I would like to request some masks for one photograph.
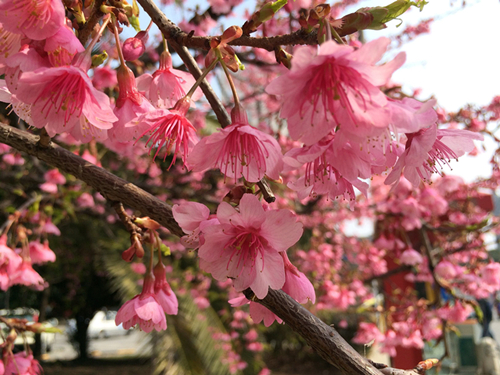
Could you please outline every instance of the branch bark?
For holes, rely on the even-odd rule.
[[[191,36],[183,31],[176,25],[167,18],[162,13],[155,4],[153,0],[138,0],[138,2],[148,14],[164,35],[169,41],[173,41],[180,45],[192,48],[210,50],[210,40],[214,37],[207,37]],[[255,47],[265,49],[269,51],[273,51],[277,48],[284,45],[296,45],[301,44],[314,45],[318,45],[317,36],[317,31],[315,30],[309,33],[301,29],[292,33],[284,35],[269,37],[257,37],[243,36],[230,42],[229,45]],[[340,36],[345,36],[341,31]]]

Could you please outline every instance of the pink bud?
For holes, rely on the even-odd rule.
[[[140,31],[135,37],[129,38],[124,42],[122,48],[124,59],[127,61],[132,61],[136,60],[142,56],[146,49],[145,44],[148,39],[148,33],[145,31]]]

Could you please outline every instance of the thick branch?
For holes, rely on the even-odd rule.
[[[266,297],[262,300],[257,300],[251,290],[247,288],[244,292],[246,298],[258,302],[273,312],[279,317],[297,333],[304,338],[311,347],[313,347],[324,360],[338,368],[346,375],[367,375],[382,374],[376,368],[350,346],[334,328],[326,324],[281,290],[274,290],[270,289]]]
[[[103,195],[108,200],[121,202],[130,207],[154,219],[177,236],[182,236],[183,232],[174,219],[169,205],[136,186],[89,162],[52,142],[46,148],[38,145],[40,137],[7,125],[0,123],[0,141],[18,150],[34,156],[50,165],[74,176],[91,186]]]

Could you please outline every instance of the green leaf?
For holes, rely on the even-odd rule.
[[[140,32],[141,30],[139,18],[133,15],[131,16],[129,16],[128,19],[130,23],[130,24],[134,29],[135,31]]]

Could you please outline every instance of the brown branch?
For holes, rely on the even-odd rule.
[[[214,37],[207,37],[191,36],[183,31],[176,25],[163,15],[161,11],[158,9],[153,0],[137,0],[142,7],[147,12],[154,22],[169,41],[174,41],[179,45],[191,48],[210,50],[210,40]],[[284,45],[296,45],[300,44],[313,45],[317,45],[317,31],[315,30],[309,33],[301,29],[292,33],[284,35],[269,37],[257,37],[243,36],[230,42],[229,45],[255,47],[265,49],[269,51],[273,51],[277,48]],[[339,36],[345,36],[346,34],[339,32]]]
[[[284,321],[293,330],[305,339],[310,346],[326,361],[336,367],[347,375],[379,375],[382,373],[351,347],[333,327],[328,325],[310,312],[286,293],[280,290],[269,289],[267,296],[261,300],[257,299],[254,294],[250,289],[245,289],[244,293],[247,299],[257,302],[270,310]]]
[[[20,151],[36,157],[50,165],[74,176],[91,186],[109,200],[121,202],[126,205],[147,215],[158,222],[173,234],[179,236],[185,235],[173,218],[171,206],[158,199],[140,188],[87,161],[52,142],[46,148],[38,145],[39,137],[0,122],[0,141]]]
[[[95,26],[104,15],[105,14],[101,12],[100,8],[103,3],[103,0],[95,0],[91,13],[86,22],[83,28],[79,31],[78,36],[79,41],[80,41],[84,47],[90,37]]]

